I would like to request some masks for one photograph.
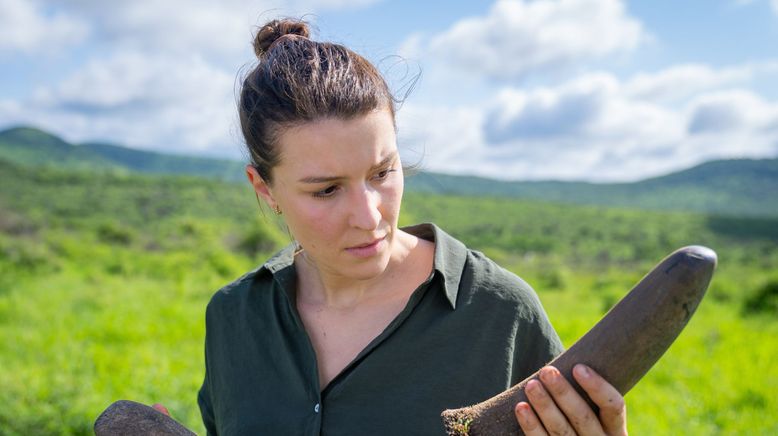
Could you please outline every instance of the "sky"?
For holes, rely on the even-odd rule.
[[[407,95],[398,113],[398,143],[404,161],[431,171],[478,175],[509,180],[581,180],[599,182],[634,181],[686,168],[711,159],[778,157],[778,0],[638,0],[501,0],[491,1],[329,0],[225,0],[114,0],[0,0],[0,129],[25,124],[45,129],[73,143],[106,142],[153,151],[243,159],[235,103],[241,76],[257,62],[250,44],[258,25],[277,17],[305,18],[314,28],[313,39],[342,43],[377,64],[397,96]]]

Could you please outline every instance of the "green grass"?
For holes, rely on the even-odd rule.
[[[250,261],[225,251],[176,251],[164,253],[140,253],[132,249],[107,246],[98,242],[66,238],[50,241],[72,261],[61,260],[57,271],[23,277],[4,289],[0,302],[0,340],[3,356],[8,356],[0,380],[3,387],[0,401],[7,406],[0,411],[0,434],[34,434],[39,433],[88,434],[95,417],[112,401],[124,398],[150,403],[161,402],[192,429],[203,430],[193,398],[202,380],[205,305],[213,291],[252,266]]]
[[[166,404],[173,416],[198,433],[203,432],[195,397],[203,376],[203,317],[206,303],[215,290],[261,263],[266,256],[289,239],[266,212],[264,219],[249,188],[196,178],[144,177],[126,174],[52,171],[31,172],[0,163],[0,342],[3,370],[0,374],[0,434],[90,434],[95,417],[117,398]],[[401,222],[435,221],[450,233],[487,254],[534,285],[552,321],[567,347],[584,333],[662,257],[671,250],[690,243],[707,244],[718,251],[720,264],[708,294],[690,323],[663,358],[628,395],[630,431],[637,434],[778,434],[778,420],[775,416],[778,370],[772,362],[778,353],[778,326],[774,290],[778,279],[777,220],[717,217],[690,213],[666,213],[480,198],[408,195]]]

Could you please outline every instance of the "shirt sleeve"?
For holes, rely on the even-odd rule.
[[[494,314],[499,313],[510,316],[513,324],[510,329],[510,336],[506,336],[506,346],[513,348],[506,357],[511,360],[510,367],[506,375],[510,377],[511,385],[516,384],[535,372],[563,351],[562,344],[547,315],[534,289],[516,274],[500,266],[480,252],[471,250],[469,254],[468,263],[472,278],[462,282],[463,286],[473,288],[486,302],[489,312]],[[508,329],[504,334],[508,335]]]
[[[523,334],[517,334],[513,370],[511,375],[512,385],[521,381],[538,370],[564,351],[561,340],[550,322],[536,294],[532,291],[530,295],[530,307],[529,316],[525,318],[519,328]]]
[[[208,309],[206,312],[206,327],[205,356],[205,373],[203,383],[198,393],[198,398],[197,398],[203,422],[208,435],[217,435],[216,427],[213,409],[211,390],[209,379],[209,373],[208,364],[209,360],[208,353]],[[210,310],[210,304],[208,308]]]
[[[207,374],[206,376],[206,380],[198,393],[198,403],[203,421],[205,427],[208,435],[215,435],[217,434],[209,392],[207,380]]]

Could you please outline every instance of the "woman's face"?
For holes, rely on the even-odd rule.
[[[273,184],[269,188],[256,177],[250,176],[257,192],[271,205],[279,207],[292,234],[321,273],[353,279],[369,279],[385,271],[396,244],[397,225],[403,188],[403,176],[392,117],[388,110],[380,110],[348,120],[331,118],[308,123],[281,131],[277,144],[280,148],[280,164],[272,169]]]

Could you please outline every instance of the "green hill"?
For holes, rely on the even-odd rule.
[[[778,159],[735,159],[708,162],[680,172],[632,183],[617,183],[605,184],[578,182],[540,181],[523,181],[509,182],[469,176],[456,176],[433,173],[421,173],[408,180],[409,189],[414,191],[443,194],[458,194],[476,196],[503,196],[569,203],[614,206],[627,206],[648,209],[697,211],[739,216],[778,216]]]
[[[87,149],[75,146],[49,133],[31,127],[17,127],[0,132],[0,158],[13,163],[29,166],[34,165],[48,165],[63,168],[119,168],[123,166],[103,158]]]
[[[778,159],[740,159],[708,162],[680,172],[632,183],[601,183],[546,181],[503,181],[471,176],[460,176],[423,172],[407,178],[407,190],[411,192],[459,195],[523,198],[565,203],[633,207],[645,209],[698,211],[734,216],[752,216],[771,217],[778,216],[778,202],[775,194],[778,190]],[[196,175],[226,181],[244,181],[243,164],[236,161],[174,155],[131,149],[115,145],[91,143],[74,145],[46,132],[29,127],[17,127],[0,132],[0,158],[21,165],[45,165],[62,168],[132,171],[147,173]]]
[[[99,143],[71,144],[49,133],[30,127],[17,127],[0,132],[0,158],[20,165],[43,165],[74,169],[122,170],[162,174],[182,174],[195,175],[229,181],[245,180],[242,163],[235,161],[168,154],[139,150],[108,144]]]
[[[153,152],[136,150],[109,144],[87,143],[80,146],[95,155],[132,170],[146,173],[195,175],[229,181],[244,181],[245,177],[242,163],[234,161],[165,154]]]

